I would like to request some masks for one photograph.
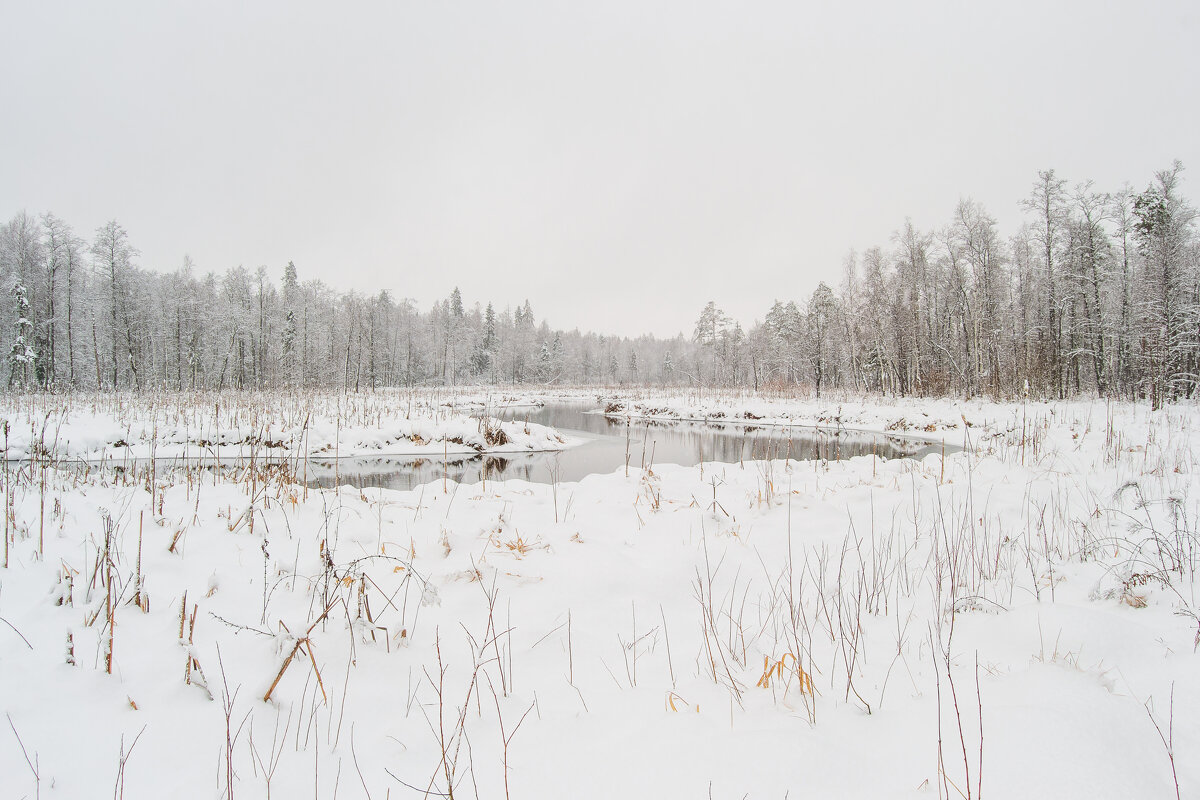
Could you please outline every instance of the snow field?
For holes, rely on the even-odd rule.
[[[457,797],[885,797],[1170,796],[1200,789],[1200,683],[1195,409],[1068,404],[976,408],[966,451],[920,461],[764,462],[622,470],[569,484],[429,484],[412,492],[304,489],[263,467],[222,472],[91,469],[34,460],[9,465],[9,563],[0,573],[0,703],[12,724],[0,753],[0,773],[17,796],[77,797],[109,792],[123,771],[123,796],[256,796]],[[1174,773],[1156,722],[1175,753]]]

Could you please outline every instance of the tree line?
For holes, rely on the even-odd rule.
[[[826,386],[904,395],[1025,396],[1062,398],[1079,394],[1150,399],[1156,403],[1195,394],[1200,373],[1200,243],[1195,232],[1196,210],[1180,192],[1182,165],[1177,162],[1139,192],[1129,186],[1103,193],[1090,180],[1070,186],[1052,170],[1040,172],[1022,206],[1027,217],[1020,229],[1006,238],[985,208],[970,200],[960,200],[949,223],[933,231],[920,231],[908,220],[892,235],[890,245],[848,255],[840,285],[834,290],[822,282],[804,305],[777,302],[746,337],[711,304],[701,316],[696,335],[709,351],[712,378],[740,383],[808,382],[819,392]]]
[[[188,258],[171,273],[143,268],[126,229],[112,220],[86,240],[56,215],[19,213],[0,228],[0,281],[11,299],[0,310],[10,390],[327,387],[356,390],[384,385],[535,384],[656,384],[853,390],[902,395],[967,395],[1065,397],[1080,394],[1165,400],[1195,395],[1200,370],[1200,246],[1195,229],[1197,212],[1180,191],[1182,164],[1157,173],[1144,190],[1099,191],[1088,181],[1070,185],[1051,170],[1040,172],[1022,206],[1025,223],[1008,237],[981,204],[962,199],[947,225],[924,232],[906,220],[886,245],[848,254],[838,286],[821,283],[806,301],[777,301],[747,329],[710,302],[701,312],[691,336],[628,338],[557,329],[536,320],[529,303],[497,311],[492,303],[465,305],[459,289],[422,312],[411,299],[336,290],[319,280],[303,280],[289,261],[277,285],[264,267],[200,273]]]
[[[395,298],[385,291],[372,294],[338,291],[319,280],[302,280],[295,264],[288,262],[277,285],[264,267],[199,274],[189,257],[174,271],[163,272],[142,268],[128,232],[116,221],[109,221],[86,240],[52,212],[35,216],[22,211],[0,228],[0,281],[11,301],[0,305],[0,319],[9,391],[161,388],[186,389],[334,387],[356,390],[384,386],[539,383],[611,383],[661,380],[661,372],[640,365],[671,363],[665,351],[689,349],[687,340],[632,339],[550,329],[545,321],[538,322],[529,303],[497,311],[491,303],[466,307],[458,289],[423,313],[411,299]]]

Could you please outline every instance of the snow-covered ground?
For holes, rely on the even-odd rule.
[[[10,422],[6,450],[9,460],[27,459],[31,453],[48,452],[54,457],[90,460],[162,458],[256,458],[404,455],[440,456],[467,453],[511,453],[558,450],[575,443],[544,426],[500,421],[488,415],[497,409],[531,401],[499,394],[444,397],[436,392],[381,391],[367,394],[316,393],[304,394],[233,393],[137,395],[102,395],[66,398],[58,396],[10,397],[0,401],[0,417]]]
[[[569,484],[428,484],[415,491],[303,489],[264,469],[231,473],[63,468],[27,460],[0,477],[12,498],[8,567],[0,570],[1,785],[6,796],[82,797],[123,791],[123,796],[372,797],[516,797],[1168,797],[1200,793],[1200,619],[1197,466],[1200,410],[1077,402],[1036,405],[872,400],[830,406],[847,427],[886,428],[899,420],[966,449],[922,459],[766,462],[620,470]],[[728,398],[725,410],[792,422],[828,415],[821,403]],[[281,401],[237,430],[294,430],[304,417]],[[636,400],[675,416],[711,416],[712,405],[669,396]],[[367,412],[355,410],[341,430],[370,428]]]
[[[640,389],[636,390],[610,390],[599,393],[605,413],[615,416],[662,420],[684,420],[761,425],[785,425],[880,432],[963,445],[970,444],[972,430],[976,428],[986,431],[1011,430],[1032,419],[1053,416],[1070,408],[1072,413],[1103,414],[1108,405],[1102,401],[1090,402],[1052,403],[1032,401],[1017,403],[996,402],[982,398],[969,400],[953,399],[863,397],[841,394],[823,398],[772,397],[736,390],[677,391]]]

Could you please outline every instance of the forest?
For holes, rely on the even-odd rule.
[[[1196,210],[1181,192],[1183,165],[1177,162],[1136,191],[1130,184],[1108,192],[1087,181],[1071,184],[1051,170],[1039,172],[1021,206],[1025,223],[1006,235],[988,210],[968,198],[959,201],[946,225],[923,231],[905,219],[886,244],[847,254],[837,286],[822,283],[806,298],[775,301],[761,319],[744,326],[711,302],[700,312],[694,331],[670,339],[617,337],[551,325],[527,303],[501,309],[482,299],[469,306],[459,289],[427,310],[386,291],[364,295],[308,279],[289,261],[276,285],[267,266],[201,273],[189,258],[170,272],[142,265],[132,235],[115,219],[86,239],[53,213],[18,213],[0,228],[0,281],[8,295],[0,313],[0,339],[10,390],[320,387],[359,390],[383,386],[491,384],[720,386],[786,389],[819,395],[830,390],[909,396],[1069,397],[1083,395],[1164,401],[1195,394],[1200,366],[1200,244],[1195,231]],[[788,277],[783,275],[763,295],[788,292]],[[555,323],[569,325],[570,308],[557,308]]]

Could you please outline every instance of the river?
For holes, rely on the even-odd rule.
[[[494,412],[494,416],[551,426],[566,436],[586,439],[583,444],[556,452],[495,455],[451,455],[448,459],[394,456],[309,460],[308,477],[310,485],[327,487],[337,484],[405,490],[446,477],[461,483],[517,479],[533,482],[577,481],[591,474],[606,474],[623,468],[667,463],[692,466],[702,462],[733,462],[769,458],[837,460],[872,454],[882,458],[922,457],[942,450],[942,445],[859,431],[701,422],[664,422],[616,419],[596,413],[597,404],[578,401],[557,401],[538,408],[513,408]]]

